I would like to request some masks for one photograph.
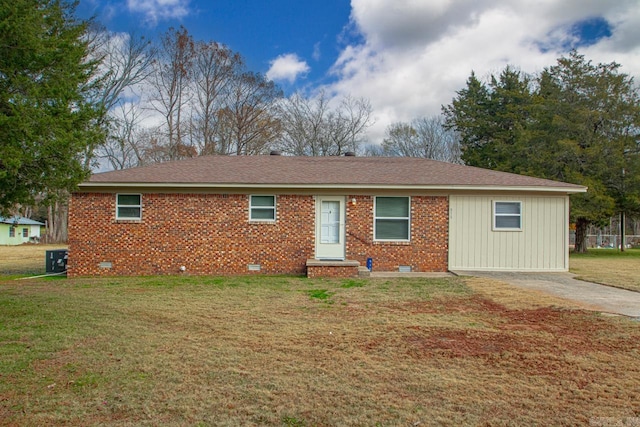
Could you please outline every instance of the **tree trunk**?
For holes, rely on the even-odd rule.
[[[626,241],[625,234],[625,226],[626,228],[625,221],[625,215],[624,211],[620,213],[620,234],[621,236],[620,249],[623,253],[625,250],[625,239]]]
[[[67,214],[68,208],[66,201],[60,201],[56,200],[53,204],[48,206],[47,231],[47,237],[46,239],[47,243],[66,243],[68,236]]]
[[[589,222],[586,218],[580,217],[576,219],[576,227],[575,242],[574,253],[587,253],[587,246],[586,242],[587,230]]]
[[[53,207],[50,203],[47,207],[47,212],[46,233],[45,242],[47,243],[51,243],[53,239],[53,235],[55,231],[55,224],[53,211]]]

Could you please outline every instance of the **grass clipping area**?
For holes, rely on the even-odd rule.
[[[509,425],[576,425],[611,420],[623,422],[640,418],[638,379],[640,375],[640,325],[628,319],[608,317],[560,306],[561,300],[538,301],[534,295],[493,283],[462,278],[430,279],[321,280],[269,277],[216,278],[167,277],[153,278],[5,281],[0,287],[0,425],[265,425],[284,426]]]

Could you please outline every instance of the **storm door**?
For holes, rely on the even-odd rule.
[[[317,198],[316,211],[316,259],[330,259],[343,260],[345,256],[345,244],[344,240],[345,234],[345,201],[344,197],[333,197],[323,196]]]

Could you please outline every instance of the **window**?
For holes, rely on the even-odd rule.
[[[27,238],[29,237],[29,233],[28,228],[23,228],[22,231],[22,236],[23,238]]]
[[[374,240],[389,241],[410,241],[410,201],[409,197],[376,197],[374,211]]]
[[[250,220],[267,221],[275,221],[276,217],[276,211],[275,196],[271,195],[263,196],[265,195],[252,195],[250,198]]]
[[[9,229],[9,237],[11,238],[15,237],[15,228],[12,226],[10,226]]]
[[[494,222],[493,226],[494,230],[521,230],[521,202],[501,202],[496,201],[494,204]]]
[[[133,220],[141,220],[142,209],[141,198],[141,194],[117,194],[116,215],[116,219]]]

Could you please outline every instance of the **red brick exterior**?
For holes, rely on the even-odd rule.
[[[249,196],[245,194],[166,194],[142,193],[143,212],[141,221],[115,220],[115,193],[73,193],[69,210],[69,249],[68,276],[185,274],[208,275],[276,274],[306,274],[306,259],[313,259],[315,250],[315,198],[310,195],[277,195],[276,222],[249,222]],[[358,260],[364,266],[368,257],[373,258],[373,271],[397,271],[399,266],[411,266],[412,271],[447,271],[448,197],[411,196],[411,243],[373,242],[373,196],[346,196],[346,259]],[[260,265],[260,271],[248,271],[249,264]],[[184,274],[179,270],[185,265]]]
[[[359,261],[362,266],[366,265],[367,258],[372,258],[373,266],[372,271],[398,271],[400,266],[410,266],[413,272],[436,272],[447,271],[448,263],[448,197],[440,196],[413,196],[410,201],[411,207],[411,235],[410,242],[374,242],[373,217],[374,196],[348,196],[347,201],[346,242],[346,258]]]
[[[358,267],[346,266],[347,267],[339,266],[307,266],[307,277],[312,278],[324,277],[325,278],[342,278],[351,277],[353,278],[358,277]]]

